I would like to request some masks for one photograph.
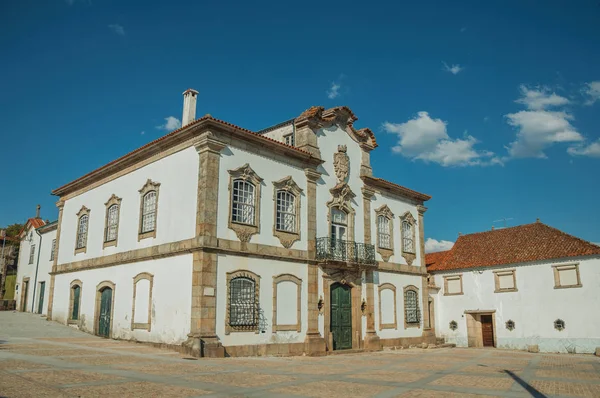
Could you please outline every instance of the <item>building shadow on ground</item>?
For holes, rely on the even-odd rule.
[[[505,374],[506,373],[524,388],[532,397],[541,398],[546,398],[546,395],[543,394],[536,389],[525,381],[512,372],[508,370],[504,370]]]

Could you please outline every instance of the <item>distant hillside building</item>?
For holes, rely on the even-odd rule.
[[[530,224],[460,236],[450,251],[427,254],[426,259],[430,280],[430,295],[435,305],[436,330],[438,336],[459,346],[479,347],[490,346],[502,348],[529,349],[551,352],[593,353],[600,344],[600,317],[597,312],[600,307],[600,247],[539,222]]]

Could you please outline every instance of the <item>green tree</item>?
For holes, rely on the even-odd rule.
[[[11,237],[16,237],[22,229],[23,228],[23,224],[15,224],[17,223],[10,225],[5,228],[6,230],[6,236]]]

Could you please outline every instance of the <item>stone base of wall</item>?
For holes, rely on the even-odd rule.
[[[305,343],[289,343],[285,344],[270,344],[250,345],[228,346],[225,347],[225,357],[237,357],[260,356],[299,356],[305,354]]]
[[[16,310],[16,300],[0,300],[0,311],[11,311]]]
[[[436,336],[426,336],[424,337],[422,336],[420,337],[393,338],[391,339],[382,339],[380,340],[382,347],[403,347],[407,348],[411,346],[419,345],[423,343],[430,344],[436,344]]]

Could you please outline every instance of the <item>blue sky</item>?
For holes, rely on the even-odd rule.
[[[7,0],[0,3],[0,139],[0,160],[5,171],[0,192],[0,225],[26,220],[40,202],[44,218],[56,219],[57,213],[50,191],[162,135],[181,118],[182,92],[189,87],[199,90],[197,117],[207,113],[254,131],[296,116],[312,105],[348,105],[359,118],[354,126],[372,128],[380,146],[371,154],[375,175],[432,195],[426,218],[426,237],[454,242],[459,232],[467,233],[491,229],[494,221],[506,217],[509,225],[529,223],[539,217],[543,222],[593,242],[600,242],[600,176],[600,6],[597,1],[410,2],[350,2],[293,6],[284,2],[224,2],[61,0],[27,1]]]

